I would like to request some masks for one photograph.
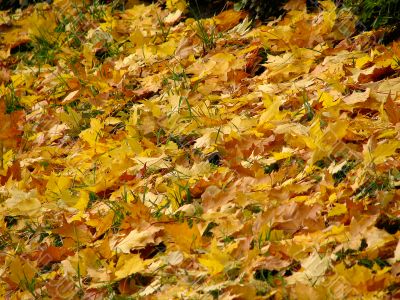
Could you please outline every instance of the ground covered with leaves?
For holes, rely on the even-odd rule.
[[[319,8],[308,12],[305,1],[294,0],[287,2],[285,15],[264,25],[251,23],[244,12],[227,10],[209,19],[185,18],[185,1],[168,0],[166,5],[131,2],[122,11],[118,5],[55,0],[53,4],[39,3],[22,11],[0,12],[0,227],[0,296],[11,299],[280,299],[382,299],[400,295],[400,192],[400,112],[399,43],[379,45],[379,32],[354,33],[356,19],[345,8],[337,9],[331,1],[320,1]]]

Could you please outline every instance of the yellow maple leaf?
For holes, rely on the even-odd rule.
[[[74,207],[82,212],[85,210],[89,202],[89,193],[85,191],[81,190],[80,193],[80,195]]]
[[[131,231],[126,237],[115,246],[115,250],[119,251],[117,252],[130,253],[131,249],[144,247],[149,243],[153,243],[154,241],[154,235],[162,229],[154,226],[150,226],[150,227],[140,231],[136,230],[136,229]]]
[[[322,103],[323,107],[328,108],[326,107],[331,107],[339,104],[341,102],[337,100],[334,100],[334,97],[330,94],[326,92],[322,92],[319,97],[319,102]]]
[[[164,229],[169,240],[172,240],[177,248],[186,253],[190,253],[193,248],[194,250],[201,240],[201,236],[199,231],[196,226],[190,228],[187,223],[165,224]]]
[[[345,204],[337,203],[336,203],[332,209],[328,212],[328,217],[336,216],[346,214],[347,212],[347,208]]]
[[[83,131],[79,134],[80,138],[81,138],[89,144],[91,148],[95,147],[95,146],[99,139],[102,135],[102,130],[104,126],[101,122],[100,120],[93,118],[90,122],[90,128],[87,129]]]
[[[344,277],[347,281],[353,285],[357,285],[364,284],[369,280],[372,279],[374,275],[373,275],[371,270],[363,266],[355,264],[355,265],[350,268],[346,267],[346,265],[342,262],[335,266],[335,270],[337,274]]]
[[[10,150],[6,152],[1,156],[0,157],[1,162],[0,165],[0,176],[4,176],[7,174],[8,168],[12,166],[14,159],[14,154],[13,150]],[[1,143],[0,142],[0,147],[2,147]],[[1,148],[0,150],[1,152]]]
[[[220,250],[218,247],[215,238],[212,242],[210,252],[201,256],[199,259],[199,261],[202,265],[206,267],[211,275],[215,275],[223,271],[226,265],[230,262],[232,258],[229,254],[229,249],[224,250]]]
[[[37,272],[33,265],[27,260],[24,260],[17,256],[14,256],[9,263],[10,272],[8,274],[9,278],[14,282],[17,284],[20,284],[22,288],[26,289],[30,283],[31,283]]]
[[[13,188],[9,190],[11,197],[4,202],[4,204],[7,210],[7,214],[11,216],[18,216],[16,215],[25,216],[34,216],[38,214],[41,207],[41,203],[38,198],[37,192],[34,190],[26,192]]]
[[[117,281],[118,280],[125,278],[135,273],[141,272],[145,270],[147,265],[151,262],[149,260],[145,261],[141,259],[139,254],[124,254],[119,257],[116,267],[115,276]]]
[[[46,187],[46,196],[52,199],[57,199],[61,197],[70,187],[72,182],[71,178],[64,176],[58,176],[54,173],[52,173],[49,178]]]
[[[363,66],[372,61],[372,58],[368,55],[366,55],[361,57],[357,59],[356,58],[355,64],[356,68],[361,69]]]
[[[364,162],[367,164],[374,162],[372,163],[378,164],[383,163],[386,159],[388,157],[393,155],[400,146],[400,141],[388,141],[390,142],[379,144],[372,152],[371,150],[370,152],[368,148],[364,153]]]
[[[170,10],[179,10],[183,12],[186,10],[187,6],[187,2],[184,0],[167,0],[166,3],[167,8]]]

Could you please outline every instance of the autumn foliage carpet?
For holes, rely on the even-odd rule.
[[[185,1],[167,1],[166,5],[129,2],[126,10],[93,2],[55,0],[53,4],[42,3],[14,12],[0,12],[0,296],[9,299],[390,299],[400,296],[400,192],[400,99],[396,96],[400,90],[400,44],[379,45],[380,32],[354,33],[356,20],[345,8],[337,9],[331,1],[321,1],[318,9],[308,13],[304,1],[289,0],[283,17],[263,25],[250,22],[245,12],[227,10],[209,19],[193,19],[185,17]]]

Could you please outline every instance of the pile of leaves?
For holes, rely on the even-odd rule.
[[[229,10],[209,19],[185,18],[186,1],[168,0],[165,6],[128,1],[125,11],[117,10],[115,5],[75,1],[55,0],[52,4],[40,3],[22,11],[0,12],[0,201],[1,297],[11,299],[284,299],[346,299],[398,297],[400,292],[400,216],[399,209],[400,163],[399,42],[379,46],[379,32],[367,32],[354,36],[355,18],[346,10],[338,10],[332,1],[321,1],[319,10],[307,12],[305,0],[287,1],[285,17],[253,28],[245,12]]]

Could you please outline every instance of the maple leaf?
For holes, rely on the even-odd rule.
[[[211,275],[215,275],[223,271],[232,258],[229,254],[229,249],[226,251],[222,251],[218,248],[215,240],[214,240],[211,245],[210,252],[204,255],[203,254],[201,258],[199,258],[199,262],[206,267]]]
[[[399,122],[400,122],[400,117],[399,106],[392,98],[390,94],[389,94],[384,106],[386,112],[391,123],[396,124]]]
[[[42,205],[35,190],[28,192],[24,192],[17,189],[11,189],[8,193],[12,196],[4,202],[4,205],[7,210],[9,215],[16,215],[14,216],[21,215],[34,216],[38,214]]]
[[[1,121],[0,126],[0,140],[4,148],[5,147],[15,147],[19,142],[21,137],[22,131],[19,126],[20,123],[25,115],[23,111],[19,110],[7,113],[7,109],[5,101],[0,101],[0,117]]]
[[[125,278],[132,274],[144,271],[146,269],[146,265],[150,263],[150,261],[143,261],[138,254],[124,254],[119,257],[116,267],[115,275],[117,280],[119,280],[123,278]]]
[[[18,285],[20,285],[24,290],[29,289],[29,285],[30,285],[35,276],[37,271],[35,267],[27,260],[21,258],[17,256],[17,257],[10,259],[9,260],[9,264],[10,272],[7,277],[12,281]]]
[[[129,253],[133,249],[141,248],[145,247],[148,243],[153,243],[154,241],[154,235],[162,229],[160,228],[159,228],[151,226],[151,227],[145,229],[139,232],[140,231],[135,230],[131,231],[127,236],[118,243],[114,247],[116,251],[119,251],[123,253]]]

